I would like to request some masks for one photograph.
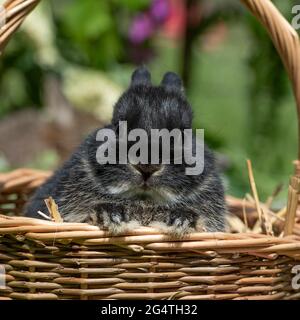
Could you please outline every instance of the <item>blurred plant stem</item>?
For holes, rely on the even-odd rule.
[[[184,83],[186,88],[188,88],[190,84],[193,60],[192,57],[192,52],[195,41],[199,35],[191,24],[189,20],[189,14],[193,8],[195,8],[197,4],[203,2],[200,0],[185,0],[185,30],[183,39],[182,44],[182,49],[181,68],[180,72]]]
[[[193,53],[196,43],[200,43],[201,47],[202,38],[208,30],[221,22],[227,21],[227,23],[241,14],[241,7],[236,3],[230,1],[225,5],[219,1],[213,2],[206,0],[185,0],[185,30],[182,42],[182,46],[180,68],[180,73],[186,88],[189,88],[193,70]]]

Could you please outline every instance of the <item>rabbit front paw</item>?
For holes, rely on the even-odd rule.
[[[103,211],[103,226],[108,229],[110,233],[115,234],[117,234],[122,233],[122,232],[125,228],[126,221],[124,213],[119,211]]]
[[[109,232],[114,235],[115,235],[127,232],[126,231],[134,229],[140,226],[138,222],[135,220],[131,219],[125,209],[122,205],[118,205],[110,204],[109,205],[105,205],[101,207],[102,224],[104,228],[108,229]]]
[[[178,210],[174,210],[167,212],[166,211],[159,214],[155,220],[150,225],[161,230],[175,237],[182,237],[189,233],[196,231],[197,221],[198,223],[198,218],[194,212],[183,212],[179,208]]]

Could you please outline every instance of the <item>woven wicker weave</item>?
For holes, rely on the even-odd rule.
[[[112,236],[95,226],[77,223],[59,223],[22,217],[18,216],[30,193],[42,183],[52,173],[20,168],[12,173],[0,175],[0,213],[5,214],[0,216],[0,264],[4,265],[6,273],[0,276],[0,280],[6,279],[6,286],[0,289],[0,299],[300,299],[300,291],[292,288],[293,269],[300,259],[300,227],[294,225],[298,202],[299,182],[299,169],[292,179],[289,191],[288,215],[285,235],[294,231],[294,235],[278,237],[252,233],[193,233],[181,239],[173,239],[150,228],[141,228],[120,236]],[[300,115],[299,66],[299,40],[297,34],[283,18],[269,0],[244,0],[242,1],[265,26],[281,56],[292,82],[298,110]],[[12,0],[5,3],[7,20],[5,25],[0,30],[0,49],[2,51],[10,36],[39,1],[31,0]]]
[[[36,6],[41,0],[7,0],[0,9],[0,27],[3,26],[0,29],[0,53],[2,52],[7,43],[11,36],[19,27],[22,23],[26,17]]]

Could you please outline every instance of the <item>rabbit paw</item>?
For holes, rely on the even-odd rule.
[[[115,234],[123,233],[121,232],[124,230],[126,222],[125,220],[125,216],[122,212],[116,211],[103,211],[103,226],[108,229],[110,233]]]
[[[163,219],[158,219],[150,224],[151,226],[159,229],[176,237],[182,237],[189,233],[196,231],[197,219],[193,212],[171,211],[167,215],[165,211]]]
[[[136,228],[140,226],[140,224],[135,220],[129,219],[128,215],[122,206],[110,205],[109,207],[103,208],[102,213],[103,226],[108,229],[111,234],[117,235]]]

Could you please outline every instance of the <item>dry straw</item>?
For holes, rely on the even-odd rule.
[[[119,236],[113,236],[95,226],[78,223],[62,223],[53,199],[47,199],[49,212],[42,213],[55,221],[32,219],[19,216],[29,196],[52,173],[28,169],[19,169],[10,173],[0,175],[0,254],[0,263],[5,269],[5,287],[0,288],[0,299],[181,299],[300,299],[300,292],[292,288],[292,268],[300,262],[300,227],[294,220],[300,221],[300,217],[297,211],[298,202],[300,167],[297,160],[295,176],[291,178],[287,207],[277,212],[273,212],[270,207],[277,189],[264,205],[260,202],[251,163],[247,162],[252,196],[247,194],[244,201],[227,196],[229,207],[236,215],[231,215],[229,222],[232,233],[193,233],[181,239],[175,239],[150,228],[140,228]],[[269,0],[241,0],[268,31],[283,61],[292,83],[298,112],[300,116],[299,65],[299,40],[297,34]],[[4,24],[0,31],[0,52],[2,52],[10,37],[33,8],[38,4],[39,0],[10,0],[5,2],[0,17],[5,16]]]

